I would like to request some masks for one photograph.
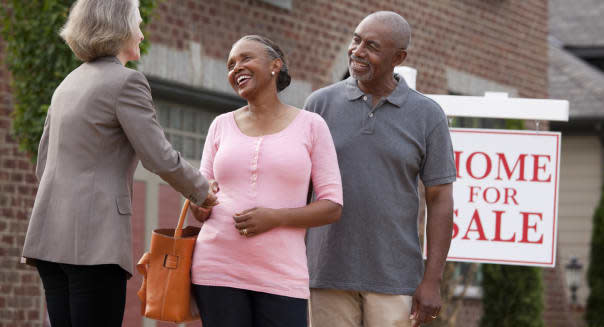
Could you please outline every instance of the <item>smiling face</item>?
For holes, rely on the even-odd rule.
[[[277,59],[271,60],[264,45],[258,42],[249,40],[240,40],[234,44],[231,50],[227,61],[228,81],[237,94],[243,98],[248,99],[262,92],[277,92],[275,80],[280,69],[281,61]],[[274,76],[270,72],[275,72]]]
[[[351,76],[361,82],[370,82],[380,80],[392,74],[393,68],[399,64],[404,60],[404,54],[401,59],[401,49],[397,47],[391,37],[392,31],[387,25],[377,19],[367,18],[360,23],[355,31],[350,45],[348,49],[349,61],[349,71]]]

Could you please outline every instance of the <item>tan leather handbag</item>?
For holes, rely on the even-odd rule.
[[[155,229],[152,235],[150,251],[144,254],[137,264],[137,269],[143,276],[142,286],[137,294],[142,302],[142,313],[145,317],[157,320],[179,323],[200,319],[194,298],[191,294],[191,260],[197,236],[201,228],[191,226],[182,228],[190,202],[185,200],[176,229]]]

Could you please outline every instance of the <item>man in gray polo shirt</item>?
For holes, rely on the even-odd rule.
[[[441,305],[440,289],[443,270],[452,234],[452,183],[457,177],[446,115],[435,102],[409,88],[401,77],[393,73],[394,68],[404,61],[410,38],[410,27],[401,16],[393,12],[376,12],[366,17],[355,30],[348,52],[350,78],[315,92],[306,100],[305,109],[320,114],[328,123],[336,147],[342,178],[345,203],[341,219],[333,224],[310,229],[307,236],[307,247],[311,293],[311,319],[313,327],[364,326],[416,326],[432,321],[439,313]],[[418,179],[422,180],[426,188],[428,254],[425,271],[418,236]]]

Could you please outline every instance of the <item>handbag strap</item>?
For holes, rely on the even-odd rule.
[[[183,207],[181,211],[177,227],[175,230],[174,234],[174,238],[176,239],[181,238],[183,231],[182,227],[183,227],[187,212],[190,205],[190,200],[186,199],[183,205]]]
[[[143,253],[144,254],[136,265],[137,269],[141,274],[143,278],[141,286],[137,294],[141,302],[142,306],[141,312],[144,315],[146,307],[146,300],[147,278],[147,266],[150,260],[150,252]]]

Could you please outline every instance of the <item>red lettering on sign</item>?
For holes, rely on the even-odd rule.
[[[528,232],[530,228],[534,231],[538,230],[537,229],[537,223],[533,224],[534,225],[529,225],[529,220],[531,215],[537,216],[541,222],[542,220],[542,213],[526,212],[519,212],[522,214],[523,218],[523,224],[522,226],[523,236],[520,242],[520,243],[535,244],[542,244],[543,242],[543,234],[541,234],[541,237],[536,241],[529,241],[528,238]]]
[[[501,234],[501,230],[502,218],[505,211],[498,211],[494,210],[496,222],[495,223],[495,236],[492,240],[492,241],[505,242],[515,242],[515,236],[516,234],[514,233],[511,238],[507,239],[502,239]]]
[[[502,180],[501,175],[501,167],[503,167],[507,175],[507,179],[511,179],[513,174],[517,167],[519,168],[519,176],[516,181],[526,181],[525,176],[525,159],[528,154],[523,154],[519,155],[511,170],[508,164],[507,159],[504,153],[496,153],[498,157],[498,170],[497,176],[494,180]]]
[[[455,157],[455,161],[457,174],[457,178],[461,178],[460,171],[460,159],[462,151],[454,151]]]
[[[542,165],[539,165],[539,159],[542,158],[547,158],[548,162],[552,161],[551,160],[551,156],[549,155],[532,155],[534,159],[533,176],[534,177],[530,180],[536,182],[550,182],[551,180],[551,173],[545,180],[539,179],[539,172],[540,170],[545,171],[546,169],[546,164]]]
[[[504,187],[502,192],[496,187],[487,187],[483,192],[481,186],[471,185],[469,187],[469,203],[475,203],[481,198],[480,196],[481,192],[483,201],[489,204],[494,204],[500,202],[502,199],[502,193],[504,194],[503,199],[503,204],[510,204],[511,201],[516,205],[520,204],[516,201],[517,190],[513,188]]]
[[[466,168],[469,175],[473,178],[478,180],[483,179],[489,175],[491,171],[492,167],[492,163],[490,158],[486,153],[482,152],[473,152],[468,158],[466,164]],[[485,171],[483,175],[479,177],[475,175],[472,169],[472,166],[473,160],[476,155],[482,155],[484,158],[486,163],[486,167]]]
[[[481,151],[471,153],[466,159],[463,155],[463,151],[455,151],[454,156],[456,168],[457,178],[461,179],[467,174],[472,178],[478,180],[482,180],[494,174],[494,180],[500,181],[505,180],[514,180],[520,182],[551,182],[551,173],[546,176],[543,176],[551,162],[551,156],[543,154],[530,154],[530,156],[533,160],[533,170],[527,170],[527,159],[529,154],[519,154],[516,158],[511,169],[510,166],[511,159],[507,157],[505,153],[497,153],[493,156]],[[481,166],[482,160],[484,161],[484,171],[477,171],[477,166]],[[495,176],[493,164],[497,164],[497,171]],[[465,171],[461,171],[462,167],[465,167]]]
[[[505,199],[504,204],[509,204],[508,200],[510,199],[516,204],[514,205],[519,205],[519,204],[515,197],[517,194],[517,190],[513,188],[507,188],[506,186],[505,191]],[[511,195],[510,193],[511,190]]]
[[[453,239],[458,235],[459,229],[456,223],[454,221],[453,224],[452,239]],[[454,216],[457,217],[458,217],[459,211],[459,209],[455,209],[454,212]]]
[[[483,198],[486,203],[493,204],[498,202],[501,196],[500,197],[500,193],[498,189],[494,187],[487,187],[483,193]],[[496,193],[491,192],[491,194],[495,194],[493,201],[489,201],[488,197],[487,196],[489,192],[489,190],[494,190],[495,192]]]
[[[543,244],[543,232],[539,233],[537,229],[539,224],[543,219],[543,213],[533,212],[520,212],[522,219],[522,226],[516,223],[517,220],[503,219],[507,211],[501,210],[495,210],[491,211],[495,214],[494,235],[493,239],[487,239],[480,214],[478,209],[474,209],[472,217],[467,225],[460,226],[453,221],[453,233],[452,238],[455,239],[461,232],[465,230],[465,235],[460,239],[474,241],[512,242],[530,244]],[[512,226],[516,231],[509,235],[502,235],[504,223],[507,226],[509,231]],[[454,218],[459,218],[459,209],[454,209]],[[517,239],[516,235],[521,227],[521,239]],[[470,233],[477,233],[477,237],[470,239]],[[539,220],[531,219],[534,215]],[[536,236],[540,238],[535,240]],[[531,237],[529,238],[529,232]]]
[[[474,197],[478,195],[478,191],[482,190],[480,186],[470,186],[470,197],[469,201],[470,203],[474,203],[475,202]],[[475,191],[476,188],[476,193]]]
[[[485,236],[481,221],[480,216],[477,209],[475,209],[474,213],[470,222],[467,230],[466,233],[462,239],[469,240],[468,234],[471,232],[478,232],[479,236],[477,240],[486,241],[488,240]],[[472,228],[472,224],[475,223],[477,228],[473,229]]]

